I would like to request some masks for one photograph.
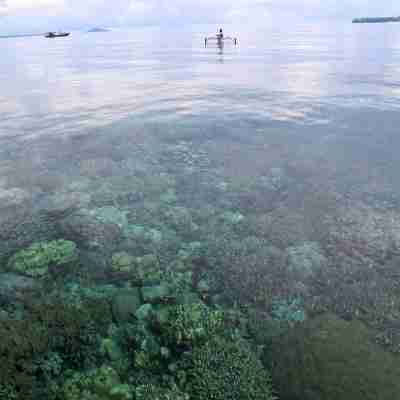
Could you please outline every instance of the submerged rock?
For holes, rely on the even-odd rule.
[[[36,281],[32,278],[12,273],[2,273],[0,276],[0,298],[14,299],[19,298],[23,295],[23,290],[28,290],[33,288],[37,285]]]
[[[385,351],[371,340],[371,333],[367,327],[358,321],[345,321],[328,314],[306,322],[283,335],[272,340],[270,351],[266,352],[266,357],[272,365],[272,379],[277,388],[281,400],[391,400],[399,397],[400,391],[400,382],[398,375],[400,368],[400,358]]]
[[[136,311],[135,316],[139,321],[149,321],[153,315],[154,311],[152,305],[150,304],[144,304]]]
[[[128,289],[122,290],[117,293],[112,300],[112,310],[113,316],[118,323],[128,322],[133,320],[137,311],[141,305],[140,292],[138,288]]]
[[[166,299],[168,299],[171,295],[171,290],[169,286],[167,285],[157,285],[159,286],[154,286],[142,287],[142,295],[144,302],[149,303],[161,303]]]

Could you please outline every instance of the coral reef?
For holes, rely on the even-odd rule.
[[[177,386],[173,386],[172,388],[167,388],[159,386],[152,384],[148,384],[146,385],[140,385],[135,388],[135,399],[138,400],[190,400],[190,396],[186,393],[181,392]]]
[[[0,298],[7,299],[11,301],[15,300],[19,298],[23,298],[25,291],[34,289],[40,282],[39,282],[33,278],[13,273],[0,273]]]
[[[60,268],[77,260],[77,248],[75,243],[71,241],[61,239],[56,241],[34,243],[29,248],[19,251],[9,260],[7,268],[11,271],[35,278],[42,277],[48,274],[50,268],[55,267]]]
[[[120,290],[116,293],[111,302],[112,306],[112,310],[114,319],[119,323],[128,322],[134,318],[137,311],[141,305],[141,299],[140,290],[137,288],[128,289]]]
[[[184,344],[189,346],[198,345],[214,336],[222,331],[224,326],[224,320],[223,313],[218,310],[212,310],[200,302],[199,303],[187,304],[175,306],[170,310],[168,321],[163,329],[163,333],[170,341],[176,345],[180,345]]]
[[[115,223],[108,223],[104,222],[84,210],[72,214],[59,221],[58,228],[63,237],[70,240],[78,242],[82,248],[95,251],[102,254],[110,254],[117,246],[122,237],[122,229]]]
[[[288,276],[282,252],[277,248],[271,245],[264,239],[252,236],[239,238],[239,235],[229,232],[208,240],[205,245],[206,258],[210,265],[211,274],[220,286],[220,290],[233,302],[239,302],[243,304],[257,304],[268,307],[275,296],[287,292]]]
[[[21,316],[10,316],[0,319],[0,334],[2,338],[0,345],[0,382],[14,392],[18,400],[29,398],[50,396],[50,388],[67,368],[82,368],[95,364],[101,356],[98,350],[98,346],[100,335],[105,334],[107,328],[111,321],[111,313],[108,304],[100,299],[92,300],[85,298],[81,298],[79,304],[67,295],[64,299],[56,293],[44,293],[38,291],[25,296],[23,302],[25,309]]]
[[[194,400],[206,400],[210,399],[221,400],[235,399],[239,400],[271,400],[275,398],[270,386],[271,378],[260,362],[245,342],[240,341],[231,341],[221,338],[216,338],[211,340],[204,345],[195,349],[193,355],[191,367],[188,372],[188,388]]]
[[[397,374],[400,364],[398,357],[384,351],[379,346],[372,342],[372,334],[365,325],[357,321],[345,321],[328,314],[306,322],[283,335],[275,338],[269,351],[265,355],[266,364],[272,365],[272,373],[273,381],[276,385],[281,399],[306,400],[313,400],[317,398],[323,400],[339,399],[348,400],[380,399],[384,400],[396,398],[400,392],[400,384]]]
[[[122,384],[118,373],[112,368],[108,366],[102,366],[100,367],[85,373],[75,373],[68,379],[67,379],[62,388],[63,400],[132,400],[133,398],[132,388],[127,384]]]
[[[257,121],[246,131],[241,123],[227,130],[224,124],[197,124],[193,121],[146,126],[130,122],[125,132],[117,124],[111,135],[96,134],[96,140],[83,135],[62,139],[63,146],[54,155],[54,142],[43,141],[36,155],[14,142],[11,153],[1,149],[0,212],[0,398],[7,400],[244,400],[274,400],[269,367],[282,400],[396,399],[400,391],[395,375],[399,367],[397,357],[389,352],[400,352],[400,197],[395,172],[389,179],[387,167],[369,165],[369,157],[359,156],[354,166],[346,160],[344,143],[363,144],[349,134],[342,144],[332,134],[302,137],[299,123],[292,132],[259,127]]]
[[[274,319],[291,324],[298,322],[302,322],[306,320],[306,313],[302,306],[302,301],[298,298],[291,299],[293,300],[286,299],[282,301],[274,300],[272,306],[271,314]]]

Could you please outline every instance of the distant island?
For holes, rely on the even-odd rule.
[[[357,18],[352,20],[352,23],[379,23],[396,22],[400,22],[400,17],[374,17],[370,18]]]
[[[0,39],[13,38],[33,37],[37,36],[41,36],[44,34],[40,33],[36,33],[34,34],[14,34],[4,35],[0,35]]]
[[[106,32],[108,32],[111,30],[104,28],[97,27],[93,28],[87,31],[90,33]]]

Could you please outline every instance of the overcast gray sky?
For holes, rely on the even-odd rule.
[[[331,18],[349,18],[361,16],[377,16],[400,15],[400,2],[389,0],[80,0],[0,0],[0,33],[14,32],[43,31],[56,27],[71,29],[82,27],[102,25],[107,26],[129,26],[162,24],[175,25],[205,23],[263,24],[278,18],[295,18],[299,20],[305,18],[316,18],[320,19]]]

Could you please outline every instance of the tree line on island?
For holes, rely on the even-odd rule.
[[[352,20],[352,23],[377,23],[396,22],[400,22],[400,16],[398,17],[380,17],[360,18],[356,18]]]

